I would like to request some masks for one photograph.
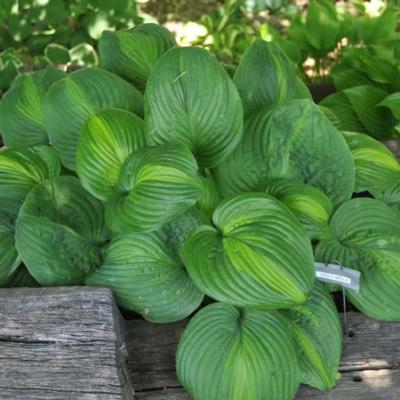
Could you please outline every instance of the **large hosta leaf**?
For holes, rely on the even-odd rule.
[[[295,100],[283,105],[276,106],[269,111],[262,110],[248,118],[244,129],[245,133],[241,142],[230,157],[214,170],[218,188],[223,195],[227,195],[244,191],[264,191],[269,180],[275,178],[297,179],[320,189],[327,195],[336,206],[351,196],[354,184],[354,166],[351,154],[342,135],[330,122],[315,104],[308,100]]]
[[[168,227],[158,232],[146,233],[134,233],[115,236],[108,247],[103,265],[87,279],[85,284],[110,287],[113,291],[119,306],[141,313],[147,320],[160,323],[178,321],[190,315],[200,304],[204,295],[198,290],[187,274],[179,257],[178,252],[188,233],[202,222],[189,212],[184,216],[175,221],[173,227]]]
[[[242,107],[239,95],[233,83],[227,73],[214,57],[204,49],[188,47],[171,49],[162,56],[154,68],[147,85],[145,96],[145,119],[149,143],[158,145],[168,142],[183,142],[190,146],[200,165],[207,167],[215,166],[230,154],[239,142],[242,132]]]
[[[65,73],[54,68],[44,70],[28,74],[23,74],[16,78],[8,92],[4,95],[0,102],[0,133],[6,146],[31,146],[49,143],[48,136],[44,126],[43,107],[43,103],[45,95],[52,84],[57,81],[65,77]]]
[[[38,183],[44,180],[59,174],[60,170],[60,160],[55,150],[44,145],[28,148],[7,148],[0,151],[0,285],[6,285],[10,277],[16,270],[20,262],[15,246],[15,222],[21,205],[29,191]]]
[[[63,285],[83,284],[84,278],[101,265],[102,261],[102,247],[108,238],[108,233],[105,228],[103,215],[104,210],[101,202],[93,197],[82,188],[78,179],[71,176],[60,176],[43,182],[35,186],[27,197],[20,211],[16,226],[16,247],[21,258],[34,278],[42,285],[46,286]]]
[[[249,193],[232,197],[223,201],[217,208],[213,216],[214,226],[205,225],[198,228],[189,236],[185,244],[183,258],[189,274],[199,288],[205,293],[216,300],[239,306],[254,306],[265,309],[282,308],[303,303],[309,294],[314,282],[314,261],[310,242],[300,224],[288,208],[272,197],[259,193]]]
[[[165,225],[182,214],[196,203],[202,195],[203,189],[202,183],[197,174],[197,165],[195,159],[185,145],[165,145],[161,147],[138,150],[130,155],[122,166],[117,190],[110,198],[106,207],[106,221],[109,228],[116,232],[153,231]]]
[[[322,390],[327,390],[334,387],[339,376],[338,371],[341,357],[342,347],[342,335],[341,322],[335,304],[323,284],[317,283],[310,299],[303,305],[283,312],[289,319],[297,343],[300,363],[303,374],[301,382]]]
[[[52,143],[60,153],[63,164],[71,170],[75,170],[75,163],[76,149],[81,128],[89,117],[99,110],[112,107],[123,109],[133,112],[139,116],[143,116],[143,98],[140,92],[121,78],[107,71],[94,68],[85,68],[72,73],[66,78],[54,84],[45,97],[44,106],[44,115],[45,127]]]
[[[320,242],[316,248],[316,260],[327,262],[337,261],[341,262],[343,266],[359,270],[361,274],[361,288],[359,293],[349,290],[348,296],[353,304],[364,313],[374,318],[382,320],[400,320],[400,216],[381,201],[367,198],[358,198],[346,202],[336,211],[331,220],[330,224],[332,232],[331,237]]]
[[[38,183],[46,179],[56,176],[60,173],[60,160],[56,151],[48,146],[42,145],[29,148],[18,147],[12,148],[5,148],[0,151],[0,206],[3,211],[6,207],[11,212],[17,212],[25,197],[32,188]]]
[[[369,191],[373,193],[382,191],[389,188],[400,179],[400,166],[394,155],[386,146],[369,136],[363,134],[351,132],[343,132],[343,135],[352,153],[355,165],[355,192]]]
[[[394,120],[390,111],[384,107],[380,107],[380,103],[389,94],[380,88],[364,85],[348,88],[339,93],[332,94],[323,100],[320,104],[332,110],[336,115],[340,121],[342,129],[347,131],[366,132],[376,137],[389,137],[393,135]]]
[[[4,212],[0,208],[0,286],[4,285],[7,280],[19,266],[20,262],[17,252],[15,248],[15,231],[14,227],[15,221],[13,217]]]
[[[99,50],[101,67],[117,74],[124,78],[133,82],[139,87],[144,87],[156,62],[165,51],[176,45],[173,35],[166,29],[159,25],[151,23],[143,24],[131,29],[122,30],[116,32],[107,30],[103,32],[99,42]]]
[[[378,199],[383,201],[396,212],[400,215],[400,180],[397,180],[392,186],[381,192],[373,192],[374,197]]]
[[[332,210],[332,203],[326,195],[314,187],[295,180],[281,179],[275,179],[267,182],[266,193],[276,198],[285,204],[294,214],[302,224],[310,239],[319,239],[325,234],[328,228],[328,224]]]
[[[83,187],[96,197],[102,200],[106,200],[117,186],[120,170],[122,165],[131,152],[145,147],[144,124],[143,120],[134,114],[124,110],[114,109],[106,109],[97,112],[90,118],[83,127],[80,134],[77,150],[76,163],[76,168]]]
[[[300,384],[301,375],[296,353],[296,348],[288,324],[282,315],[274,311],[270,312],[251,309],[238,309],[229,305],[217,303],[208,306],[196,314],[183,333],[177,350],[176,365],[179,381],[194,400],[214,400],[231,399],[264,400],[268,398],[276,400],[292,400]]]
[[[234,81],[238,89],[242,99],[245,114],[249,114],[270,105],[283,103],[295,99],[312,98],[303,82],[299,79],[294,68],[287,57],[277,44],[273,42],[266,42],[258,38],[249,49],[247,49],[234,75]]]
[[[197,204],[198,208],[208,216],[211,217],[215,209],[221,201],[221,196],[218,190],[215,180],[209,170],[205,170],[205,175],[200,177],[202,181],[204,190],[203,191],[203,195]]]

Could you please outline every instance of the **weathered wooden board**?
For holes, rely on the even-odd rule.
[[[126,348],[120,327],[121,319],[109,289],[77,288],[0,289],[0,399],[25,400],[67,400],[110,400],[133,399],[132,392],[126,368]]]
[[[400,400],[400,323],[386,323],[370,319],[357,313],[349,313],[349,336],[345,338],[343,359],[341,365],[342,378],[336,388],[330,392],[324,393],[302,386],[295,400],[347,400],[351,399],[360,400]],[[174,364],[176,347],[183,329],[187,321],[172,324],[162,325],[151,324],[141,320],[129,320],[127,324],[128,367],[130,371],[132,384],[136,392],[136,400],[189,400],[189,396],[180,388],[176,377]]]

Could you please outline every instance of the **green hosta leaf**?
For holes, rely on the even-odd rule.
[[[359,119],[367,131],[372,135],[379,138],[392,136],[392,129],[394,125],[394,120],[389,110],[381,107],[377,107],[382,100],[389,94],[381,89],[368,86],[359,86],[343,90],[344,93],[352,105]],[[343,124],[343,130],[347,130]]]
[[[397,180],[392,186],[381,192],[375,192],[373,193],[374,197],[378,199],[383,201],[396,212],[400,215],[400,180]]]
[[[215,179],[210,172],[206,169],[205,176],[200,177],[203,183],[203,194],[196,206],[202,211],[209,217],[211,217],[215,209],[221,201],[221,196],[216,185]]]
[[[214,57],[203,49],[191,47],[171,49],[162,56],[154,68],[147,85],[145,96],[145,118],[149,144],[158,145],[168,142],[182,142],[189,145],[201,166],[208,167],[215,166],[230,154],[239,142],[242,132],[242,108],[239,95],[233,83],[227,73]]]
[[[96,112],[103,109],[113,107],[131,111],[140,116],[143,116],[143,100],[140,92],[121,78],[107,71],[93,68],[87,68],[76,71],[53,85],[45,97],[44,110],[45,126],[52,143],[60,153],[63,164],[70,170],[75,170],[76,149],[80,131],[86,121]]]
[[[350,101],[343,91],[328,96],[319,103],[319,106],[322,106],[332,111],[336,116],[339,121],[342,130],[358,132],[366,132],[366,128],[361,122]]]
[[[338,64],[333,66],[331,71],[331,75],[337,91],[340,91],[347,88],[356,86],[367,85],[373,85],[373,82],[366,76],[364,72],[358,71],[354,65],[349,65],[344,63],[342,64]]]
[[[106,207],[106,215],[107,227],[116,232],[132,232],[139,231],[143,232],[155,230],[167,224],[193,206],[201,198],[203,189],[200,179],[197,175],[197,165],[192,153],[183,145],[170,144],[157,148],[142,149],[131,154],[122,166],[119,181],[119,189],[110,198]]]
[[[55,43],[51,43],[45,47],[44,53],[47,58],[51,63],[56,64],[66,64],[70,61],[70,57],[68,49],[64,46]]]
[[[179,380],[193,399],[200,400],[240,399],[253,400],[263,400],[272,395],[274,400],[292,400],[300,383],[301,375],[296,353],[295,343],[290,333],[290,328],[283,316],[276,312],[269,312],[250,309],[238,309],[229,305],[217,303],[206,307],[196,314],[184,331],[179,343],[176,359],[176,367]]]
[[[343,132],[343,135],[352,153],[355,164],[356,177],[355,188],[356,192],[368,191],[373,192],[379,192],[391,187],[394,183],[400,179],[400,166],[394,155],[386,146],[374,139],[366,135],[352,132]]]
[[[203,298],[203,294],[199,291],[188,276],[173,244],[178,244],[168,233],[173,231],[168,228],[158,232],[146,233],[134,233],[123,235],[117,235],[108,246],[103,266],[86,279],[86,284],[110,287],[116,297],[118,304],[125,308],[141,313],[147,320],[160,323],[177,321],[186,318],[199,306]],[[174,232],[180,224],[176,222]],[[185,234],[179,238],[184,240]],[[192,225],[193,230],[197,225]],[[190,222],[194,222],[191,217]]]
[[[17,252],[15,248],[15,231],[14,226],[15,222],[14,218],[7,213],[0,209],[0,286],[6,286],[7,280],[19,266],[20,262]]]
[[[382,320],[400,320],[400,216],[381,201],[367,198],[358,198],[346,202],[337,209],[330,222],[332,232],[331,237],[321,241],[316,248],[315,255],[317,260],[325,262],[339,261],[343,266],[355,269],[361,272],[360,294],[348,289],[347,294],[353,304],[361,311],[371,317]]]
[[[283,308],[304,302],[311,290],[315,274],[311,244],[300,224],[289,210],[283,204],[271,197],[260,193],[248,193],[226,199],[217,208],[213,216],[214,227],[205,225],[195,230],[188,238],[185,244],[183,258],[189,274],[198,287],[209,296],[219,301],[238,306],[254,306],[265,309]]]
[[[118,31],[104,31],[99,42],[99,50],[101,62],[101,67],[111,71],[135,83],[140,87],[145,87],[146,83],[155,64],[162,54],[172,47],[176,45],[173,35],[165,28],[156,24],[148,23],[130,29]]]
[[[334,112],[330,109],[326,107],[319,105],[319,108],[333,125],[339,130],[341,130],[341,123],[339,119]]]
[[[43,145],[30,148],[5,148],[0,151],[0,285],[5,286],[11,284],[10,280],[20,263],[19,257],[15,248],[15,222],[21,205],[29,191],[38,183],[53,176],[57,176],[60,172],[60,160],[55,150]]]
[[[300,364],[303,373],[302,382],[303,383],[322,390],[328,390],[334,387],[339,376],[338,371],[341,357],[342,347],[342,335],[341,322],[335,305],[330,295],[323,285],[318,282],[309,301],[303,305],[284,312],[290,321],[296,342],[297,341]]]
[[[332,10],[328,1],[317,2],[316,0],[311,0],[308,9],[306,19],[306,25],[305,35],[312,46],[321,51],[324,52],[334,49],[340,37],[340,23],[337,19],[336,12]],[[335,10],[334,6],[333,10]]]
[[[35,186],[27,197],[20,211],[16,226],[16,245],[19,255],[31,274],[40,284],[45,286],[81,284],[87,276],[100,266],[102,262],[102,247],[108,238],[108,234],[104,226],[103,205],[82,188],[77,178],[69,176],[60,176],[43,182]]]
[[[83,187],[96,197],[102,200],[106,200],[117,187],[120,171],[122,165],[129,155],[134,151],[145,147],[144,123],[143,120],[134,114],[124,110],[112,109],[106,109],[94,113],[87,121],[81,130],[77,149],[76,164],[76,169]]]
[[[56,151],[48,146],[43,145],[30,148],[4,148],[0,150],[0,208],[1,212],[6,212],[11,215],[16,215],[24,199],[31,189],[38,183],[49,178],[59,175],[60,171],[60,160]]]
[[[304,83],[297,76],[294,68],[286,56],[277,44],[273,42],[268,42],[258,39],[253,44],[245,53],[234,75],[234,81],[242,98],[244,111],[246,115],[270,105],[284,103],[292,99],[312,98]]]
[[[219,190],[224,195],[246,191],[264,191],[269,180],[276,178],[296,179],[302,181],[318,188],[324,192],[336,206],[351,196],[354,184],[354,167],[351,154],[341,134],[330,122],[315,104],[308,100],[296,100],[283,105],[276,106],[269,111],[261,111],[248,118],[244,129],[246,133],[239,145],[228,159],[214,170]]]
[[[397,67],[388,61],[384,59],[380,59],[379,57],[366,54],[361,54],[359,58],[361,64],[359,68],[367,75],[369,79],[380,84],[394,85],[395,89],[400,91],[400,72]]]
[[[328,228],[328,224],[332,210],[332,204],[328,197],[322,192],[314,187],[295,180],[279,179],[269,181],[266,188],[266,193],[276,198],[287,206],[294,214],[302,224],[310,239],[320,239],[325,233]]]
[[[52,84],[65,76],[65,73],[56,69],[51,68],[44,70],[28,74],[22,74],[14,81],[10,89],[3,97],[0,102],[0,130],[4,143],[8,146],[32,146],[40,144],[47,144],[49,140],[44,126],[43,105],[45,95]]]
[[[392,113],[396,119],[400,120],[400,92],[398,92],[390,95],[386,97],[377,105],[382,106],[389,108]]]
[[[196,207],[193,207],[167,225],[163,229],[167,234],[170,246],[172,246],[176,251],[181,259],[183,259],[184,244],[186,240],[189,235],[194,229],[198,227],[209,223],[207,216]]]

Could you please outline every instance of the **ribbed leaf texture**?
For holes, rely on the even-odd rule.
[[[136,311],[149,321],[160,323],[173,322],[186,318],[199,306],[203,298],[203,294],[199,291],[189,277],[179,256],[179,252],[187,235],[203,221],[194,210],[186,213],[172,224],[159,231],[150,233],[134,233],[115,236],[108,247],[103,265],[85,280],[87,285],[105,286],[111,288],[119,305],[125,308]]]
[[[267,183],[266,193],[274,197],[282,202],[291,210],[301,223],[311,240],[319,239],[325,235],[328,229],[329,220],[332,212],[332,204],[328,197],[322,192],[316,188],[299,181],[283,179],[274,179]]]
[[[277,44],[273,42],[266,42],[260,39],[258,39],[246,50],[234,75],[234,81],[242,98],[244,113],[248,115],[265,107],[286,102],[295,99],[311,99],[311,95],[305,85],[298,77],[295,70],[290,61],[285,54]]]
[[[134,114],[124,110],[114,109],[106,109],[97,112],[91,116],[83,127],[80,134],[77,150],[76,163],[77,172],[83,187],[96,197],[102,200],[106,200],[117,187],[120,171],[123,164],[130,154],[135,151],[145,147],[144,123],[143,120]]]
[[[263,110],[246,119],[245,134],[240,144],[226,161],[214,169],[218,189],[225,195],[247,191],[265,191],[267,183],[270,179],[279,178],[296,179],[317,187],[327,195],[335,206],[350,198],[354,187],[354,166],[350,150],[340,132],[336,129],[315,104],[308,100],[295,100],[282,105],[276,106],[270,110]]]
[[[200,165],[204,167],[211,167],[217,165],[231,153],[238,143],[242,134],[242,107],[239,95],[235,86],[226,71],[210,53],[203,49],[191,47],[170,49],[160,59],[154,68],[147,85],[145,96],[145,119],[149,145],[158,145],[171,142],[179,142],[187,144],[191,149]]]
[[[338,372],[342,350],[342,333],[341,322],[335,305],[329,293],[322,283],[317,283],[310,299],[303,305],[283,312],[289,319],[296,342],[302,373],[302,383],[307,384],[321,390],[328,390],[336,386],[336,382],[340,376]]]
[[[213,216],[213,226],[205,225],[198,228],[189,236],[185,244],[183,256],[186,267],[195,284],[205,293],[213,299],[238,306],[254,306],[264,309],[274,309],[287,307],[305,302],[312,289],[315,273],[311,244],[302,227],[288,208],[272,197],[259,193],[249,193],[232,197],[223,201],[217,208]]]
[[[11,276],[15,274],[20,262],[15,246],[15,222],[20,208],[25,198],[31,189],[38,183],[53,176],[57,176],[60,172],[60,161],[58,155],[54,149],[44,145],[40,145],[32,148],[8,148],[0,150],[0,286],[4,285],[12,284]]]
[[[143,149],[132,153],[125,162],[122,167],[118,184],[119,188],[110,198],[106,206],[106,221],[109,228],[116,232],[142,232],[156,230],[170,222],[192,207],[201,198],[203,191],[203,185],[197,173],[197,163],[187,147],[182,144],[171,145],[154,148]]]
[[[223,399],[258,400],[270,399],[279,400],[292,400],[300,383],[301,375],[296,353],[296,349],[289,325],[283,316],[276,312],[259,311],[252,309],[238,309],[232,306],[216,302],[199,311],[186,328],[179,343],[176,359],[177,374],[180,382],[194,400],[219,400]]]
[[[371,137],[364,134],[351,132],[343,132],[343,135],[351,151],[355,165],[355,192],[359,192],[368,191],[372,193],[384,191],[392,186],[394,182],[400,180],[400,165],[391,151],[384,145]]]
[[[326,238],[318,244],[314,253],[317,260],[326,262],[339,261],[343,266],[359,270],[361,274],[361,288],[359,293],[351,290],[347,291],[350,301],[361,311],[367,315],[380,320],[396,321],[400,319],[400,216],[383,202],[378,200],[365,198],[357,198],[344,203],[335,213],[330,222],[332,233],[330,238]]]
[[[59,176],[45,181],[35,186],[27,197],[20,211],[16,226],[16,247],[19,255],[33,277],[43,286],[52,286],[80,284],[84,282],[85,277],[99,267],[102,261],[102,248],[109,236],[104,224],[104,209],[102,203],[87,192],[82,188],[78,179],[71,176]]]
[[[63,163],[69,170],[75,170],[75,164],[76,150],[81,129],[88,118],[98,111],[107,108],[114,107],[130,111],[142,117],[143,113],[143,96],[137,89],[116,75],[104,70],[93,68],[85,68],[72,73],[66,78],[55,83],[48,92],[44,101],[44,123],[52,145],[59,151]]]
[[[44,125],[43,106],[45,95],[53,83],[65,77],[66,73],[54,68],[50,68],[29,74],[22,74],[16,78],[11,87],[2,98],[0,102],[0,130],[4,143],[8,146],[33,146],[49,143],[49,139]]]
[[[153,68],[155,64],[162,54],[170,48],[176,45],[174,37],[168,30],[159,25],[151,23],[146,23],[133,28],[119,31],[104,31],[99,41],[99,51],[101,67],[115,73],[128,80],[133,82],[138,88],[144,88]]]

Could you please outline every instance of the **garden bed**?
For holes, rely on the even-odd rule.
[[[0,377],[0,399],[94,399],[132,399],[131,386],[135,393],[134,398],[140,400],[189,400],[188,396],[178,383],[175,372],[175,355],[177,343],[188,320],[169,324],[153,324],[140,319],[132,319],[120,324],[120,316],[108,289],[77,288],[25,289],[1,289],[0,294],[0,358],[2,362],[2,373]],[[387,323],[374,320],[354,312],[348,314],[349,326],[348,335],[344,340],[344,352],[340,369],[342,377],[336,388],[328,392],[322,392],[303,386],[295,399],[303,400],[344,400],[350,399],[375,400],[379,399],[396,400],[400,399],[400,323]],[[124,334],[119,328],[125,324]]]

